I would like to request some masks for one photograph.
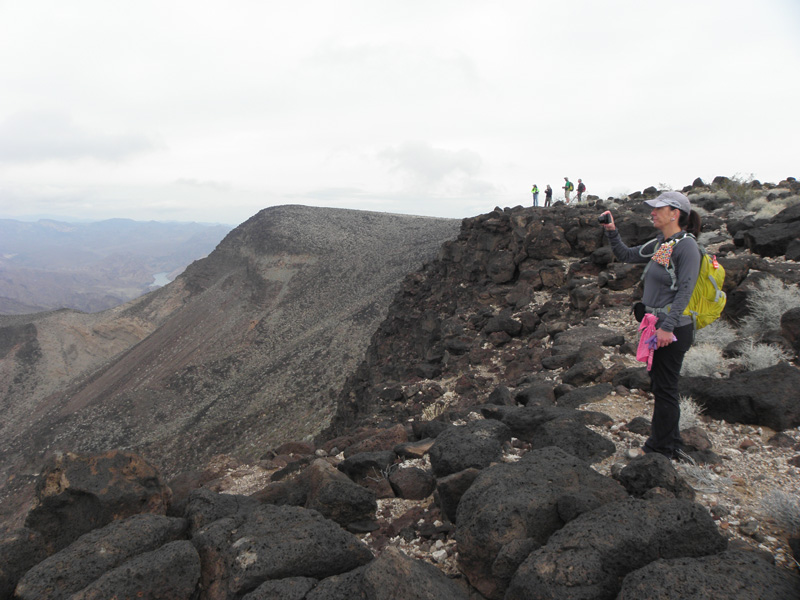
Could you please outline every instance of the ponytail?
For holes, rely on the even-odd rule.
[[[702,225],[700,215],[692,209],[688,215],[682,211],[680,211],[680,215],[678,223],[680,228],[695,236],[695,238],[699,237]]]

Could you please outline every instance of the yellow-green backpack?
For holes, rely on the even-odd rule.
[[[688,304],[683,314],[692,316],[695,330],[703,328],[719,318],[726,304],[726,294],[722,289],[725,276],[725,269],[718,262],[715,255],[709,255],[703,246],[697,244],[701,254],[701,263],[697,280]],[[666,269],[672,280],[671,289],[676,289],[677,284],[674,266],[671,261]],[[695,238],[691,233],[687,233],[674,241],[676,243],[688,236]],[[651,261],[645,268],[642,279],[652,263]],[[658,310],[669,313],[670,306]],[[658,250],[658,245],[656,241],[654,252]],[[641,252],[650,242],[642,246]]]

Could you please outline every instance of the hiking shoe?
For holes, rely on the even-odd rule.
[[[679,462],[683,462],[691,464],[695,466],[697,465],[696,461],[687,453],[681,449],[675,449],[672,454],[672,460]]]

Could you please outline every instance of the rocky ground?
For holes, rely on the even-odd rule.
[[[723,461],[717,465],[700,465],[673,461],[674,466],[696,492],[696,501],[708,509],[725,537],[770,552],[779,566],[796,571],[798,566],[788,545],[785,525],[776,520],[774,512],[765,507],[765,500],[778,491],[800,498],[800,428],[784,431],[781,443],[773,442],[775,432],[767,428],[728,423],[699,415],[697,424],[712,441],[712,449]],[[383,532],[396,532],[390,539],[383,534],[363,534],[362,538],[378,554],[388,545],[398,547],[410,556],[428,561],[453,577],[459,576],[456,560],[457,544],[449,534],[451,530],[436,505],[434,496],[418,501],[396,498],[379,499],[377,515]],[[630,460],[629,451],[641,447],[647,437],[630,430],[627,425],[638,417],[649,418],[652,413],[652,395],[646,392],[619,388],[603,399],[579,408],[605,413],[614,419],[607,427],[591,428],[613,442],[618,450],[614,455],[592,466],[600,473],[609,476]],[[240,464],[228,457],[219,457],[217,464],[219,477],[212,486],[223,493],[250,495],[263,487],[282,464]],[[625,309],[613,309],[598,318],[611,330],[624,333],[627,339],[634,339],[636,329]],[[513,439],[506,449],[503,461],[516,462],[528,449],[530,445]],[[612,348],[605,359],[633,367],[640,366],[630,354],[621,354]],[[410,523],[424,523],[429,535],[410,537],[405,526]],[[426,457],[405,461],[400,467],[414,466],[431,471],[430,461]],[[446,389],[442,397],[443,403],[457,396],[452,389]],[[483,418],[477,409],[466,416],[469,421]],[[335,463],[344,459],[343,454],[329,459]],[[558,369],[551,374],[555,385],[559,374]],[[449,383],[455,387],[456,379]]]

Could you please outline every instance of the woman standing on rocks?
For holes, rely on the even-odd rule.
[[[679,424],[680,410],[678,383],[683,359],[693,340],[693,325],[691,316],[683,314],[691,296],[699,273],[701,255],[696,242],[701,226],[700,216],[693,210],[687,197],[681,193],[672,191],[663,193],[653,200],[644,201],[652,207],[651,216],[654,227],[660,231],[655,241],[631,248],[627,247],[620,237],[609,210],[602,214],[609,215],[610,222],[603,225],[615,256],[623,262],[638,263],[651,263],[645,268],[643,297],[639,307],[641,315],[637,314],[639,321],[645,312],[656,316],[656,344],[650,372],[651,386],[655,402],[650,435],[643,448],[643,452],[659,452],[670,458],[679,458],[682,454]]]

